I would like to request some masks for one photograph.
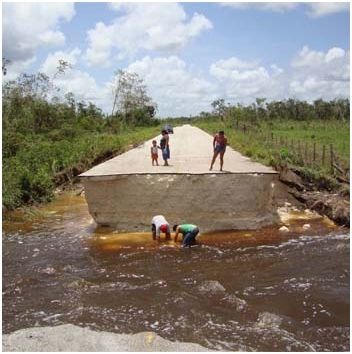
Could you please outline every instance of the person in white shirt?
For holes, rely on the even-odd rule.
[[[156,240],[160,241],[160,233],[165,233],[166,237],[165,236],[166,241],[171,239],[171,235],[169,223],[167,221],[164,216],[160,215],[157,215],[152,218],[151,224],[152,222],[152,232],[153,240],[158,239]]]

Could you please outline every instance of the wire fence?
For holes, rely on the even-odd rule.
[[[267,132],[263,132],[249,125],[244,124],[240,124],[237,122],[235,128],[245,134],[251,135],[267,147],[277,151],[279,153],[285,150],[289,155],[294,157],[295,161],[298,165],[316,168],[321,168],[327,170],[333,175],[337,175],[349,181],[349,162],[338,154],[333,144],[320,144],[315,141],[309,142],[306,140],[296,139],[290,138],[281,134],[276,134],[271,131]]]

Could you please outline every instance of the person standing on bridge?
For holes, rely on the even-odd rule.
[[[169,166],[168,161],[166,160],[170,159],[169,139],[169,136],[167,131],[166,130],[162,130],[162,137],[160,141],[160,145],[159,147],[162,151],[162,155],[164,162],[164,166]]]
[[[169,223],[168,223],[163,215],[157,215],[152,218],[151,224],[152,222],[152,232],[153,240],[158,239],[156,240],[160,241],[160,234],[161,232],[165,233],[166,237],[165,240],[170,240],[171,238],[170,228]]]
[[[214,137],[213,142],[214,154],[211,162],[210,171],[212,170],[214,163],[218,155],[220,154],[220,171],[222,171],[223,167],[223,158],[226,150],[227,142],[227,138],[224,133],[224,131],[219,131]]]
[[[154,166],[154,161],[155,161],[157,166],[159,166],[158,161],[158,152],[157,141],[155,140],[152,141],[151,154],[152,162],[152,166]]]
[[[180,232],[183,236],[182,245],[184,247],[191,247],[191,246],[196,244],[196,236],[197,236],[199,232],[199,228],[195,225],[191,224],[185,224],[177,225],[177,224],[173,226],[173,231],[175,231],[175,236],[174,241],[177,242],[177,239]]]

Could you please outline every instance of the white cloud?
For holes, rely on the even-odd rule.
[[[350,52],[336,47],[330,49],[326,52],[310,50],[306,45],[293,60],[291,64],[293,69],[291,80],[289,84],[289,94],[298,96],[299,98],[310,99],[323,98],[328,99],[332,99],[336,97],[349,97],[350,75]]]
[[[222,97],[233,102],[239,102],[246,103],[253,102],[256,97],[265,97],[273,99],[277,97],[280,91],[281,79],[284,70],[273,64],[269,70],[255,62],[245,62],[235,57],[233,57],[226,60],[220,60],[212,64],[210,68],[210,74],[218,80],[219,86],[218,84],[219,97]]]
[[[310,3],[306,5],[311,9],[309,9],[308,14],[312,17],[320,17],[340,12],[349,11],[350,6],[348,2],[324,2],[320,3]]]
[[[265,97],[269,100],[286,99],[290,97],[309,101],[320,98],[327,99],[333,99],[339,97],[349,97],[350,61],[350,53],[340,48],[331,48],[325,52],[312,50],[306,46],[300,50],[292,61],[291,68],[285,71],[274,64],[266,67],[254,62],[244,62],[237,58],[231,58],[224,60],[220,60],[212,64],[210,68],[210,74],[217,80],[216,91],[219,97],[222,97],[231,102],[252,103],[256,97]]]
[[[148,88],[148,92],[157,103],[159,108],[158,116],[165,116],[170,115],[175,116],[196,114],[203,110],[209,110],[211,102],[217,98],[213,86],[210,82],[203,78],[201,74],[192,72],[187,68],[186,63],[176,56],[172,56],[164,58],[151,58],[148,56],[127,66],[127,71],[135,72],[144,80]]]
[[[96,82],[95,78],[88,73],[80,70],[75,67],[77,63],[79,63],[81,55],[81,49],[75,48],[70,51],[58,51],[54,53],[50,53],[40,68],[40,72],[42,72],[49,76],[53,81],[54,85],[60,89],[59,94],[65,95],[65,93],[72,92],[75,96],[77,100],[83,100],[87,102],[91,101],[103,109],[108,110],[111,98],[110,90],[109,92],[106,87],[100,87]],[[63,73],[58,73],[57,67],[60,59],[67,61],[72,66]]]
[[[59,31],[48,31],[44,33],[39,35],[39,39],[44,43],[42,44],[63,45],[65,44],[65,37],[63,33]]]
[[[88,30],[88,48],[86,54],[87,61],[92,65],[110,65],[111,55],[113,51],[118,51],[117,59],[133,55],[141,50],[149,50],[164,51],[168,52],[177,50],[183,47],[193,38],[197,36],[204,31],[212,28],[212,23],[204,16],[195,12],[191,19],[187,19],[186,13],[180,4],[172,3],[150,3],[146,4],[126,3],[114,4],[109,5],[113,10],[118,11],[119,16],[115,19],[111,25],[107,25],[101,22],[97,23],[94,29]]]
[[[223,2],[225,3],[220,3],[224,6],[233,7],[231,8],[238,9],[256,9],[265,11],[269,11],[280,12],[280,13],[291,10],[295,8],[299,5],[298,3],[288,2],[270,2],[266,3],[264,2],[260,3],[250,2],[252,3],[246,2],[243,3],[239,2],[234,3],[228,2]]]
[[[36,57],[33,57],[29,59],[24,61],[19,61],[11,62],[6,66],[7,68],[7,74],[3,77],[3,81],[6,82],[13,80],[15,80],[21,73],[25,72],[27,68],[28,68],[36,61]]]
[[[81,51],[79,48],[75,48],[69,52],[59,51],[58,51],[54,53],[50,53],[42,65],[40,69],[40,72],[42,72],[46,74],[51,77],[55,76],[55,75],[58,71],[57,66],[58,68],[59,60],[63,60],[67,62],[73,67],[77,62],[81,53]]]
[[[239,2],[233,3],[229,2],[225,2],[220,5],[231,7],[235,9],[254,9],[262,11],[269,11],[283,13],[298,8],[301,4],[307,7],[307,15],[314,18],[320,17],[340,12],[349,11],[349,2],[334,2],[308,3],[282,2],[284,3],[276,2]]]
[[[20,61],[24,62],[29,60],[35,55],[35,51],[42,45],[63,45],[65,41],[65,37],[63,33],[58,30],[59,24],[63,21],[70,21],[75,13],[73,3],[3,3],[3,56],[14,62]]]

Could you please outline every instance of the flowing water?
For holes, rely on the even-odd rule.
[[[116,333],[135,333],[143,331],[154,331],[166,339],[198,343],[211,349],[238,351],[349,351],[349,230],[340,230],[324,219],[314,219],[307,221],[304,215],[298,213],[291,224],[289,233],[278,233],[277,227],[248,232],[217,232],[198,236],[202,246],[183,249],[171,242],[154,243],[149,233],[120,234],[108,229],[97,229],[88,213],[84,198],[66,194],[44,208],[38,217],[29,222],[23,221],[23,216],[14,214],[12,221],[3,223],[3,333],[34,326],[52,326],[68,323]],[[309,221],[311,229],[304,231],[301,226]]]

